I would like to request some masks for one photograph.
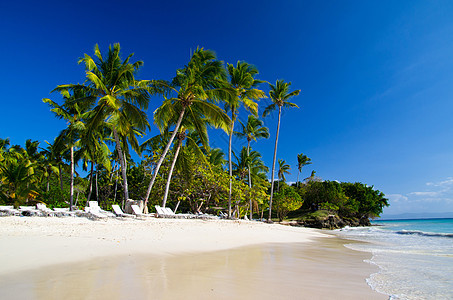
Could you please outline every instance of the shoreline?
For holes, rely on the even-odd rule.
[[[170,271],[159,275],[180,282],[180,266],[189,264],[194,260],[201,264],[207,256],[212,258],[203,265],[206,270],[219,267],[212,260],[223,261],[222,257],[229,257],[231,261],[237,260],[241,262],[235,268],[241,271],[234,276],[239,278],[252,267],[243,267],[248,262],[240,259],[246,255],[253,262],[255,256],[264,257],[278,253],[280,261],[291,260],[285,269],[297,269],[283,272],[275,263],[266,267],[282,272],[287,282],[293,282],[293,277],[302,278],[311,283],[304,287],[304,291],[310,291],[310,295],[317,296],[322,295],[322,285],[337,286],[336,291],[346,296],[356,294],[357,298],[386,299],[385,295],[380,294],[367,285],[365,279],[377,270],[363,261],[369,256],[365,253],[345,248],[345,240],[321,232],[320,230],[246,221],[214,220],[216,221],[165,219],[125,220],[111,219],[104,221],[93,221],[83,218],[46,218],[2,217],[0,221],[0,278],[8,279],[11,287],[15,286],[19,288],[21,279],[27,281],[23,274],[31,274],[27,283],[34,282],[44,274],[52,274],[58,278],[64,278],[59,273],[66,269],[77,270],[82,273],[87,268],[102,271],[108,270],[110,265],[116,265],[121,269],[121,262],[128,261],[128,266],[133,265],[135,274],[143,274],[144,269],[137,267],[144,264],[138,262],[149,261],[147,269],[160,268]],[[267,258],[256,262],[256,269],[270,263]],[[263,277],[262,281],[270,280],[264,274],[269,273],[264,271],[252,274]],[[216,288],[216,297],[222,298],[222,289],[221,285]],[[226,266],[219,274],[231,272],[231,266]],[[187,272],[185,279],[197,275]],[[292,268],[295,262],[299,263],[301,268]],[[195,285],[186,287],[188,290],[199,288]],[[224,286],[223,293],[229,290]],[[174,295],[171,290],[165,292]],[[145,290],[143,296],[150,291]],[[71,280],[78,280],[77,276]],[[342,256],[344,261],[337,257]]]

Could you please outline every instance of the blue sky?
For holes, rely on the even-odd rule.
[[[297,179],[296,157],[299,152],[308,155],[314,163],[304,168],[301,178],[307,177],[313,169],[325,180],[360,181],[374,186],[389,196],[391,205],[384,214],[453,211],[453,128],[452,123],[453,101],[453,1],[172,1],[167,4],[150,1],[55,1],[2,1],[0,5],[0,26],[2,67],[0,73],[2,113],[0,119],[0,138],[9,137],[13,144],[23,144],[27,138],[51,141],[65,126],[63,121],[56,120],[41,99],[47,97],[59,101],[58,95],[48,93],[59,84],[84,82],[84,69],[76,61],[85,53],[92,55],[96,42],[105,51],[109,44],[120,42],[124,55],[135,52],[134,58],[145,63],[139,75],[139,79],[170,79],[189,59],[190,51],[199,46],[214,50],[222,61],[233,63],[244,60],[257,66],[260,72],[259,78],[274,83],[277,78],[291,81],[293,89],[302,89],[301,95],[293,99],[301,108],[284,111],[279,140],[278,158],[285,159],[292,167],[292,175],[286,177],[290,182]],[[265,119],[265,124],[270,127],[271,139],[257,142],[254,148],[262,153],[266,164],[271,167],[277,115]],[[226,136],[217,131],[211,133],[211,143],[227,150]],[[150,104],[149,115],[160,105],[160,98]],[[270,100],[262,100],[260,106],[261,112]],[[235,147],[238,151],[245,142],[237,141]],[[149,136],[157,135],[157,128],[152,128]]]

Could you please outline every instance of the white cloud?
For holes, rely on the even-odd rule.
[[[390,195],[386,195],[390,202],[393,203],[400,202],[404,202],[408,201],[408,197],[405,196],[401,194],[388,194]]]
[[[426,190],[410,192],[403,194],[391,194],[387,195],[391,207],[385,208],[385,214],[392,214],[416,212],[416,213],[431,212],[438,212],[453,211],[453,177],[449,177],[444,180],[436,182],[428,182],[426,185]]]
[[[408,194],[411,195],[425,197],[436,197],[440,195],[442,193],[440,192],[412,192]]]
[[[426,185],[431,186],[440,187],[449,186],[453,185],[453,177],[449,177],[445,180],[440,182],[430,182],[426,183]]]

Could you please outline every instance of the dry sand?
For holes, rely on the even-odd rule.
[[[364,279],[378,270],[362,261],[370,257],[365,253],[349,250],[343,246],[344,241],[331,237],[317,230],[244,221],[216,221],[163,219],[129,220],[111,219],[99,221],[76,218],[4,217],[0,221],[0,287],[3,299],[260,299],[288,298],[293,299],[337,299],[343,297],[350,299],[384,299],[387,297],[372,291]]]

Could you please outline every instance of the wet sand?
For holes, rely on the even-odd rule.
[[[366,253],[350,250],[343,246],[346,241],[332,237],[299,228],[283,228],[277,225],[248,225],[247,230],[238,229],[241,225],[210,223],[201,224],[187,220],[189,223],[169,222],[173,228],[176,224],[185,225],[183,233],[188,234],[187,228],[198,233],[204,227],[205,238],[211,238],[209,231],[212,226],[217,227],[217,235],[219,239],[228,239],[229,243],[221,246],[227,250],[208,249],[202,252],[203,245],[196,250],[184,249],[184,244],[172,244],[179,248],[164,252],[149,251],[107,252],[103,256],[98,253],[105,247],[96,248],[104,242],[92,241],[91,245],[97,256],[89,259],[83,259],[76,255],[77,248],[60,247],[59,250],[65,250],[67,255],[74,255],[80,259],[64,262],[57,259],[52,263],[41,264],[18,268],[10,268],[9,272],[0,272],[0,289],[2,293],[2,299],[277,299],[281,298],[298,299],[386,299],[387,297],[371,290],[364,280],[372,273],[377,272],[377,268],[362,261],[371,257]],[[282,237],[279,243],[253,243],[253,233],[263,234],[262,229],[270,233],[277,228],[277,236],[267,236],[274,238],[287,235],[295,239],[301,232],[310,235],[310,239],[286,243]],[[232,236],[222,231],[228,229],[237,231],[238,239],[248,239],[244,246]],[[33,249],[32,245],[28,249],[28,255],[39,261],[39,245]],[[0,246],[7,246],[2,234]],[[10,237],[21,240],[17,233]],[[91,227],[99,227],[99,223],[91,223]],[[231,247],[235,241],[239,248]],[[79,236],[75,241],[81,241]]]

